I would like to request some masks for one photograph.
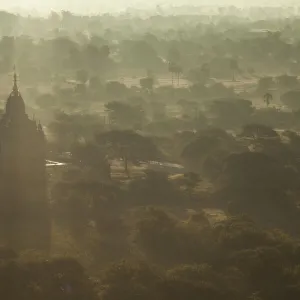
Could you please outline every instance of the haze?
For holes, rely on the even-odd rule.
[[[0,0],[0,300],[300,300],[300,0],[298,6],[275,6],[274,1],[202,0],[45,0]]]
[[[158,5],[165,6],[163,7],[171,6],[194,5],[198,6],[205,5],[216,5],[220,6],[229,5],[233,5],[241,7],[258,6],[263,6],[298,5],[295,0],[286,1],[282,0],[277,1],[265,0],[264,1],[254,0],[250,2],[242,0],[204,0],[200,1],[196,0],[155,0],[151,1],[141,0],[132,0],[126,1],[122,0],[106,1],[102,0],[98,1],[92,0],[73,0],[70,5],[70,1],[64,0],[38,1],[40,0],[17,0],[9,2],[2,0],[0,2],[0,8],[12,11],[16,11],[20,12],[20,10],[25,12],[32,11],[47,13],[51,10],[68,10],[77,13],[81,13],[110,12],[116,12],[124,10],[128,8],[145,9],[153,8]]]

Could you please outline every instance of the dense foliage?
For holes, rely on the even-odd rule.
[[[16,254],[12,249],[0,248],[0,293],[4,298],[14,300],[76,299],[127,300],[152,299],[271,300],[300,300],[300,214],[299,210],[300,182],[300,93],[299,18],[290,16],[286,12],[268,8],[256,12],[256,18],[249,12],[238,13],[233,7],[214,15],[173,14],[143,17],[128,15],[79,16],[66,11],[51,14],[47,17],[24,17],[0,11],[0,76],[4,87],[0,97],[4,99],[7,79],[16,64],[28,114],[40,118],[47,138],[47,159],[61,164],[48,166],[49,203],[53,224],[51,253],[38,253],[35,249]]]

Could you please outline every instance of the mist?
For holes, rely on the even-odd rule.
[[[186,300],[300,300],[300,295],[300,8],[286,2],[281,6],[270,1],[142,1],[20,1],[2,2],[0,17],[0,298],[7,300]]]
[[[1,1],[0,8],[23,13],[41,13],[45,14],[52,10],[54,11],[69,10],[75,13],[97,14],[102,13],[114,13],[123,12],[129,9],[155,9],[157,5],[166,8],[172,6],[199,6],[197,7],[206,6],[228,6],[233,5],[242,8],[260,6],[297,6],[298,2],[294,0],[285,1],[281,0],[276,2],[269,0],[258,1],[258,0],[249,1],[237,0],[203,0],[200,2],[197,0],[190,0],[186,1],[182,0],[174,0],[172,1],[168,0],[164,1],[160,0],[147,1],[143,0],[129,0],[131,1],[115,0],[110,2],[101,0],[100,1],[90,0],[85,1],[81,0],[74,0],[71,5],[70,2],[65,0],[50,0],[46,1],[28,0],[16,0],[12,3]]]

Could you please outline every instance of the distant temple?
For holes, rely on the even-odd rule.
[[[17,76],[14,72],[14,82],[12,90],[7,100],[5,112],[0,122],[0,245],[6,245],[16,251],[27,249],[49,250],[50,246],[50,232],[51,228],[50,221],[47,197],[47,185],[45,159],[46,142],[42,126],[33,120],[29,119],[25,111],[25,104],[18,88],[17,81]]]

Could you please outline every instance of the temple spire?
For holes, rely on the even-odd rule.
[[[13,79],[14,77],[13,81],[14,85],[13,83],[13,92],[17,94],[19,91],[17,83],[17,76],[16,71],[16,67],[14,64],[14,72]]]
[[[14,67],[13,84],[13,88],[7,100],[6,107],[6,115],[11,116],[9,117],[17,117],[18,118],[25,115],[25,104],[19,90],[17,82],[17,75],[15,65]]]

